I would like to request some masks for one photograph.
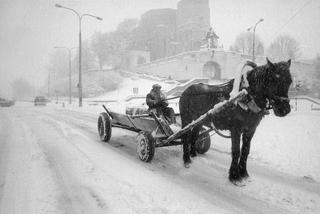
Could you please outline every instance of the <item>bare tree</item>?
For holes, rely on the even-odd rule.
[[[49,71],[51,75],[51,79],[54,80],[67,77],[68,65],[68,56],[66,51],[64,51],[56,49],[56,51],[50,55],[49,63],[47,66],[48,73]]]
[[[278,61],[291,59],[294,60],[298,59],[301,55],[300,45],[295,39],[288,35],[280,35],[272,42],[267,51],[269,57],[274,60]]]
[[[138,19],[126,19],[117,26],[117,30],[112,32],[104,33],[99,32],[94,34],[91,41],[91,46],[92,50],[97,58],[100,69],[102,69],[104,65],[108,64],[114,67],[118,67],[121,62],[121,57],[124,51],[131,46],[132,36],[133,31],[136,27],[138,23]]]
[[[96,32],[92,37],[91,43],[91,47],[93,51],[97,58],[100,70],[102,70],[103,66],[107,63],[108,56],[108,52],[109,50],[105,47],[109,46],[106,44],[107,42],[106,38],[105,40],[106,35],[101,33],[102,32]]]
[[[91,69],[97,69],[98,66],[97,63],[94,52],[92,49],[90,44],[88,40],[86,40],[82,42],[82,71],[85,72]],[[78,73],[79,69],[79,52],[77,48],[77,51],[73,60],[72,66],[74,71],[74,73]]]
[[[251,32],[243,32],[237,36],[235,41],[233,45],[230,48],[230,50],[242,53],[242,54],[251,55],[252,55],[253,45],[253,33]],[[264,53],[264,46],[261,40],[258,35],[255,35],[255,51],[256,55],[263,55]]]
[[[57,90],[62,92],[62,90],[65,95],[67,94],[67,86],[63,86],[65,85],[63,84],[60,85],[61,81],[65,80],[66,81],[68,77],[69,69],[69,58],[68,53],[64,50],[59,49],[55,49],[55,53],[54,51],[50,56],[48,65],[46,66],[48,74],[47,80],[48,82],[48,93],[52,95],[54,91],[55,94]]]
[[[117,27],[117,31],[122,32],[129,33],[133,31],[137,26],[138,24],[138,20],[136,19],[126,19],[120,23]]]
[[[126,47],[126,43],[122,35],[122,34],[117,31],[113,32],[111,32],[102,34],[100,33],[96,33],[91,42],[92,51],[93,51],[97,58],[100,69],[102,69],[104,65],[110,65],[114,67],[116,67],[120,62],[121,54]]]

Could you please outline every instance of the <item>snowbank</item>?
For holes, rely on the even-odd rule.
[[[115,100],[121,101],[125,100],[128,96],[130,96],[134,95],[133,90],[133,88],[137,88],[137,95],[144,96],[148,93],[149,93],[152,88],[153,83],[154,84],[159,84],[162,86],[162,90],[167,90],[175,86],[175,85],[167,83],[160,81],[145,79],[136,77],[133,77],[129,78],[124,78],[118,89],[97,97],[87,100],[112,100],[117,99]]]

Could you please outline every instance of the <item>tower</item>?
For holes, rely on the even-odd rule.
[[[202,42],[210,26],[210,15],[209,0],[182,0],[178,2],[177,9],[177,19],[176,23],[177,33],[177,39],[180,43],[181,51],[199,50]]]

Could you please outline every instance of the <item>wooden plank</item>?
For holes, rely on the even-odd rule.
[[[158,126],[154,119],[149,116],[150,117],[143,117],[133,118],[127,115],[125,115],[113,112],[109,112],[112,117],[112,124],[124,127],[129,127],[125,129],[140,131],[147,131],[151,132],[155,130],[157,127]]]
[[[146,131],[153,132],[158,126],[158,125],[154,119],[152,118],[136,118],[132,120],[136,127],[141,130]]]

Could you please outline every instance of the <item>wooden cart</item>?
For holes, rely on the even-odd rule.
[[[161,116],[159,117],[151,111],[149,114],[133,115],[121,114],[110,111],[103,105],[105,111],[99,115],[98,122],[98,130],[101,141],[107,142],[110,140],[112,133],[112,128],[118,127],[139,133],[136,138],[137,146],[137,152],[139,157],[142,161],[149,162],[154,158],[155,148],[169,146],[181,145],[181,136],[193,128],[197,126],[202,126],[200,134],[196,142],[196,151],[200,154],[204,154],[209,150],[211,143],[209,132],[211,131],[215,131],[223,137],[229,137],[220,133],[214,126],[208,127],[203,126],[202,125],[206,117],[218,114],[222,109],[227,107],[242,99],[247,93],[244,89],[233,98],[218,104],[213,108],[185,127],[175,132],[171,129],[167,121]],[[179,113],[175,115],[179,118]]]

